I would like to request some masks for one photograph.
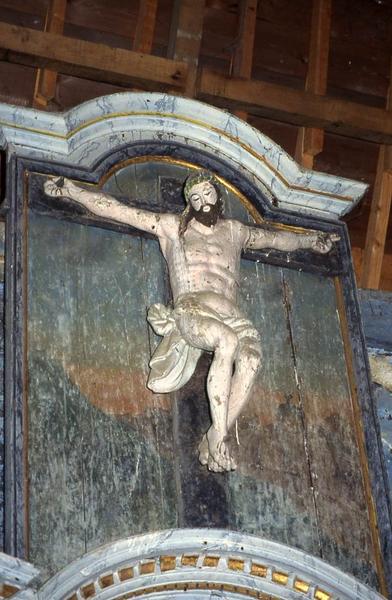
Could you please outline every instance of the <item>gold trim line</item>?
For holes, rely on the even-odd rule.
[[[20,129],[68,141],[72,136],[94,124],[110,119],[129,117],[136,117],[143,116],[150,117],[169,118],[200,126],[214,132],[223,137],[235,143],[269,168],[278,179],[288,188],[293,190],[325,197],[346,202],[353,202],[354,198],[350,196],[345,196],[311,188],[307,188],[290,183],[286,178],[261,155],[246,144],[242,142],[235,136],[230,135],[225,131],[210,125],[200,120],[178,115],[171,113],[167,113],[143,111],[132,111],[128,112],[118,112],[112,113],[86,121],[71,131],[64,135],[41,129],[25,126],[4,121],[0,121],[0,126],[4,126],[17,129]]]

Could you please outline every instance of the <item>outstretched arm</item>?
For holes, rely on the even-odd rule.
[[[175,219],[174,215],[165,215],[144,210],[137,208],[124,205],[108,194],[97,191],[90,191],[80,187],[66,178],[61,177],[48,179],[44,184],[44,190],[47,195],[53,197],[67,197],[85,207],[92,213],[96,215],[123,223],[158,236],[165,235],[164,229],[170,226],[171,222]]]
[[[249,227],[249,236],[245,247],[249,249],[261,249],[268,248],[283,251],[294,251],[300,249],[307,249],[322,254],[326,254],[331,250],[333,243],[339,240],[340,236],[336,234],[328,234],[320,232],[304,233],[295,233],[290,231],[280,230],[275,231],[263,228]]]

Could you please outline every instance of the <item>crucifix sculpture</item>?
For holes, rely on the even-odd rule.
[[[199,444],[199,461],[215,472],[229,471],[237,468],[226,439],[228,433],[248,401],[262,358],[260,334],[239,309],[237,301],[241,252],[245,249],[275,249],[289,252],[304,248],[319,253],[328,253],[339,236],[315,232],[303,234],[282,230],[273,230],[265,226],[251,226],[232,219],[223,218],[223,203],[216,178],[211,173],[200,171],[188,176],[184,186],[184,195],[187,206],[181,215],[156,213],[125,205],[108,194],[86,190],[63,178],[49,179],[43,184],[46,194],[53,197],[67,197],[83,206],[96,215],[122,223],[157,236],[162,253],[168,266],[173,302],[172,307],[156,303],[150,307],[147,318],[156,333],[164,337],[150,360],[150,373],[147,384],[152,391],[161,393],[170,392],[180,388],[189,380],[203,351],[213,352],[213,359],[207,377],[207,387],[212,423]]]

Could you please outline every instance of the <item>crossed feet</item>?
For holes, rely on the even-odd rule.
[[[202,465],[206,465],[210,471],[221,472],[235,470],[237,466],[235,461],[231,456],[227,443],[220,433],[212,425],[202,439],[199,445],[199,460]]]

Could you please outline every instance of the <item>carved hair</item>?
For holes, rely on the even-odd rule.
[[[194,186],[204,182],[210,183],[214,188],[217,194],[217,201],[221,207],[221,215],[224,210],[224,204],[219,184],[217,178],[210,171],[203,170],[189,175],[185,181],[183,191],[184,197],[187,205],[180,218],[179,233],[181,238],[184,234],[190,221],[194,218],[194,210],[190,202],[190,194],[191,190]]]

